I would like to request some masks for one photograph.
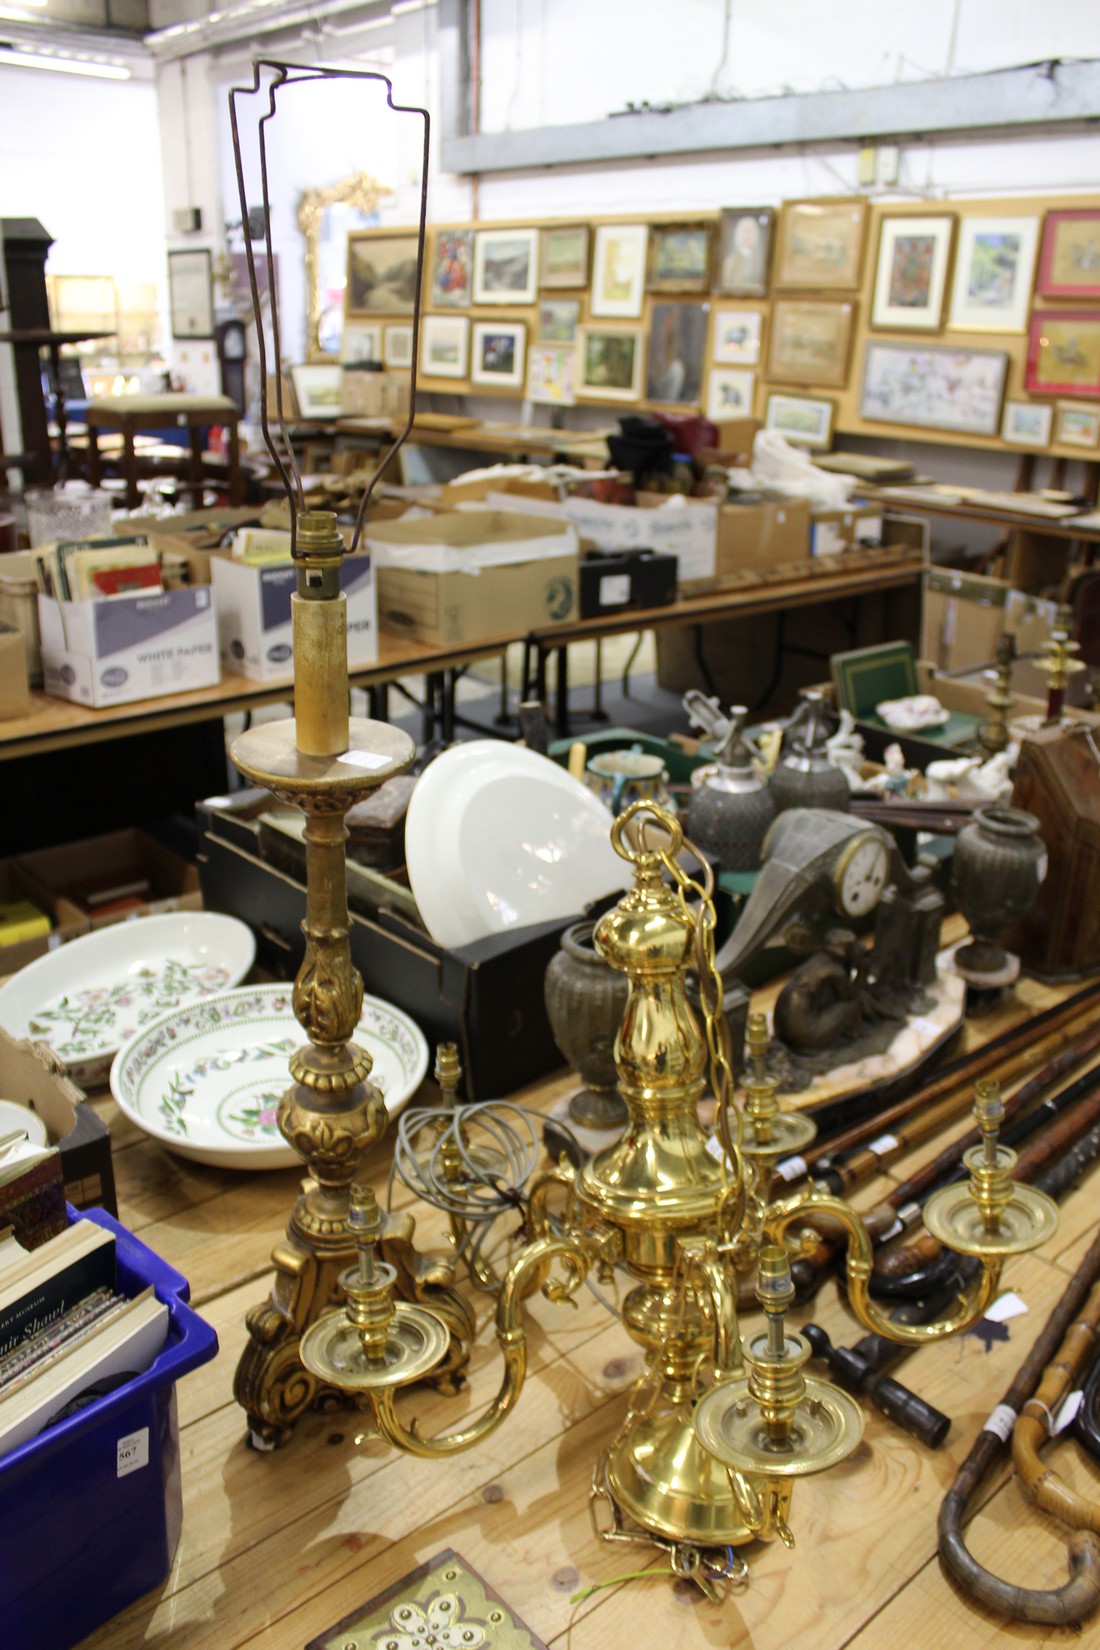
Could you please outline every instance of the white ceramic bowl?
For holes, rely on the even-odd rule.
[[[142,917],[112,925],[69,942],[26,966],[0,988],[0,1023],[13,1037],[40,1040],[51,1048],[75,1080],[87,1088],[105,1080],[114,1054],[142,1025],[168,1010],[237,985],[247,974],[255,957],[255,938],[246,923],[219,913],[182,912]]]
[[[290,1085],[288,1058],[306,1040],[292,1009],[292,988],[288,983],[242,987],[161,1016],[141,1029],[119,1052],[111,1070],[111,1088],[117,1104],[138,1128],[177,1154],[213,1166],[254,1170],[290,1167],[302,1161],[277,1130],[275,1115],[280,1096]],[[365,996],[355,1041],[373,1056],[371,1079],[382,1090],[391,1116],[416,1091],[428,1067],[429,1049],[422,1032],[406,1014],[374,997]]]
[[[524,748],[487,739],[458,744],[438,757],[419,780],[410,803],[406,823],[406,855],[410,881],[422,917],[435,942],[450,949],[467,945],[493,934],[578,914],[590,901],[623,888],[629,881],[629,866],[610,845],[612,817],[605,805],[557,763]]]

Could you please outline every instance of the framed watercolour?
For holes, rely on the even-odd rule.
[[[468,371],[469,322],[466,316],[428,315],[422,321],[420,367],[426,376],[466,379]]]
[[[773,392],[768,395],[764,428],[780,433],[789,443],[825,451],[831,445],[836,403],[827,399],[793,396]]]
[[[1039,218],[1033,217],[964,217],[960,225],[948,327],[966,331],[1025,332],[1038,242]]]
[[[415,305],[418,238],[416,232],[350,231],[347,242],[347,274],[345,314],[349,316],[396,315],[412,314]]]
[[[382,361],[382,326],[376,323],[345,323],[341,337],[340,360],[342,364]]]
[[[1100,298],[1100,208],[1084,208],[1048,211],[1045,217],[1036,292],[1045,297],[1067,297]]]
[[[594,399],[620,401],[640,401],[642,394],[643,335],[639,329],[584,327],[578,333],[578,369],[577,394]]]
[[[698,405],[701,399],[709,314],[709,306],[701,303],[658,302],[652,304],[648,347],[645,397],[647,401],[673,405]]]
[[[639,318],[642,313],[646,269],[647,225],[601,225],[596,228],[590,306],[592,316],[598,318]]]
[[[471,301],[474,233],[470,230],[453,230],[443,229],[436,232],[433,243],[430,301],[433,307],[467,307]]]
[[[858,289],[868,215],[867,201],[860,199],[824,199],[783,203],[780,221],[779,240],[774,284],[779,288],[846,291]]]
[[[1100,310],[1033,311],[1031,319],[1025,380],[1025,386],[1031,393],[1044,394],[1066,393],[1100,397]]]
[[[955,222],[953,214],[934,216],[884,216],[881,223],[871,322],[876,327],[900,330],[941,330],[948,267]]]
[[[214,338],[215,326],[211,252],[207,249],[172,251],[168,252],[169,290],[171,335],[175,339]]]
[[[1006,400],[1001,430],[1002,439],[1010,444],[1034,448],[1044,448],[1049,445],[1054,411],[1050,405]]]
[[[762,324],[763,317],[761,311],[741,310],[718,310],[714,317],[713,360],[721,364],[754,365],[759,359]]]
[[[576,349],[571,346],[537,343],[528,350],[526,395],[532,402],[554,405],[572,405],[575,398]]]
[[[706,414],[708,419],[719,421],[737,418],[747,418],[752,417],[755,379],[755,374],[749,370],[734,368],[712,367],[708,375]]]
[[[544,289],[588,287],[590,231],[587,225],[545,227],[540,233],[539,248],[539,287]]]
[[[654,292],[671,293],[685,292],[704,293],[709,289],[710,265],[710,223],[670,224],[655,225],[650,228],[648,244],[647,289]]]
[[[526,328],[523,322],[493,321],[474,322],[471,376],[472,382],[479,385],[510,389],[522,389],[524,381]]]
[[[719,221],[715,277],[715,292],[725,296],[763,297],[767,291],[772,248],[775,213],[771,208],[724,208]]]
[[[581,303],[576,299],[544,299],[539,304],[538,341],[549,344],[572,344],[575,340],[577,329],[580,321]]]
[[[412,324],[387,325],[384,329],[383,342],[383,362],[387,368],[406,368],[411,366],[413,350],[413,329]]]
[[[1100,409],[1071,403],[1058,403],[1056,408],[1057,418],[1055,430],[1055,443],[1093,449],[1100,445]]]
[[[1005,351],[959,350],[943,345],[890,343],[871,340],[867,345],[859,412],[863,420],[957,431],[972,435],[996,436],[1000,428],[1000,415],[1008,358]]]
[[[300,418],[305,419],[328,419],[340,416],[342,401],[342,368],[336,364],[301,364],[290,367],[291,380]]]
[[[767,377],[775,381],[826,387],[843,387],[846,382],[855,311],[854,303],[784,299],[775,301],[772,311],[768,357]]]
[[[536,294],[538,231],[534,229],[477,230],[475,240],[473,298],[474,304],[534,304]]]

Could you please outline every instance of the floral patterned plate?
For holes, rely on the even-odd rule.
[[[280,1096],[289,1085],[288,1059],[306,1039],[293,1014],[290,985],[275,984],[240,988],[166,1014],[147,1025],[118,1053],[111,1072],[111,1089],[121,1110],[141,1129],[177,1154],[219,1167],[269,1169],[299,1165],[301,1160],[277,1131],[276,1112]],[[417,1089],[428,1067],[429,1049],[422,1032],[403,1012],[366,995],[355,1039],[374,1060],[371,1078],[382,1090],[391,1117]]]
[[[140,1027],[166,1011],[237,985],[253,966],[256,940],[248,926],[234,917],[208,912],[182,912],[136,918],[80,937],[29,964],[0,988],[0,1023],[12,1036],[45,1042],[64,1064],[71,1077],[87,1090],[105,1082],[115,1053]]]

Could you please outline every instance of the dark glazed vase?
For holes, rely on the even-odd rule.
[[[1036,897],[1047,870],[1047,854],[1034,816],[1019,809],[996,806],[976,810],[972,820],[957,835],[953,863],[953,880],[957,902],[970,927],[973,939],[954,954],[956,971],[978,984],[1007,984],[1018,972],[1018,961],[996,943],[996,938],[1027,913]]]
[[[583,1087],[570,1104],[570,1116],[583,1127],[606,1130],[624,1126],[628,1112],[617,1091],[617,1075],[614,1062],[614,1044],[622,1021],[629,990],[628,979],[597,954],[592,944],[593,921],[573,924],[563,933],[558,953],[551,960],[545,976],[545,1002],[551,1030],[559,1050],[580,1077]]]

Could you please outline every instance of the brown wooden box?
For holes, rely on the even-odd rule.
[[[1100,762],[1096,728],[1081,726],[1068,730],[1045,728],[1023,741],[1012,795],[1012,804],[1036,816],[1048,856],[1048,871],[1034,906],[1006,941],[1030,971],[1045,977],[1074,976],[1100,968]]]

